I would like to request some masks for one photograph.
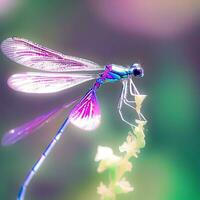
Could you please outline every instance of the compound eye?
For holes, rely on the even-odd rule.
[[[143,69],[141,68],[135,68],[133,71],[134,76],[139,77],[143,77],[144,73],[143,74]]]

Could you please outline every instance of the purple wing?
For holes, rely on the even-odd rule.
[[[99,103],[98,103],[96,95],[95,90],[91,89],[82,99],[79,103],[79,104],[75,106],[75,107],[72,111],[69,117],[70,122],[74,125],[84,130],[90,131],[88,130],[93,130],[96,128],[97,128],[100,123],[101,118],[100,109]]]
[[[62,110],[66,109],[74,103],[75,101],[71,102],[73,103],[67,104],[59,108],[52,110],[52,111],[42,115],[25,124],[14,129],[12,129],[6,133],[2,139],[2,145],[5,146],[13,144],[27,136],[31,134],[46,123],[55,118],[57,114],[59,114]]]
[[[7,57],[16,62],[25,66],[33,68],[40,70],[54,72],[58,72],[81,71],[95,71],[101,70],[104,69],[97,64],[88,60],[80,58],[69,56],[64,55],[60,53],[47,48],[41,46],[25,39],[24,39],[13,37],[14,38],[9,38],[2,42],[1,47],[2,50]]]
[[[96,75],[88,74],[73,74],[61,73],[63,74],[55,73],[46,73],[30,72],[26,72],[28,73],[18,74],[12,75],[8,80],[8,84],[13,90],[29,93],[50,93],[57,92],[62,90],[67,89],[82,83],[93,79],[96,78]]]

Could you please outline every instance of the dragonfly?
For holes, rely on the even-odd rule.
[[[44,151],[28,173],[19,191],[17,200],[24,200],[28,185],[37,172],[64,132],[69,123],[85,131],[91,131],[95,129],[99,126],[101,119],[101,113],[99,104],[96,93],[99,88],[106,83],[111,83],[121,81],[123,86],[120,98],[119,97],[118,109],[121,119],[130,126],[136,126],[127,120],[122,112],[122,106],[125,105],[135,109],[134,102],[128,99],[128,93],[132,96],[138,95],[139,93],[132,80],[132,77],[140,78],[144,76],[144,71],[140,64],[136,63],[129,66],[123,66],[114,64],[110,64],[103,66],[88,60],[63,54],[22,38],[13,37],[4,40],[1,44],[1,50],[8,58],[17,63],[33,69],[40,70],[44,72],[27,72],[11,75],[8,79],[8,86],[13,89],[21,92],[39,94],[59,92],[76,86],[91,80],[95,80],[92,86],[82,98],[74,100],[70,103],[63,105],[28,122],[21,126],[6,132],[2,139],[2,145],[5,146],[13,144],[31,134],[37,130],[40,127],[57,116],[60,112],[67,109],[73,105],[72,109]],[[140,113],[138,113],[140,119],[145,120],[145,117]]]

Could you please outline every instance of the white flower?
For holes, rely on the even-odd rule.
[[[113,150],[109,147],[102,146],[98,146],[97,153],[95,159],[96,162],[103,160],[107,160],[110,159],[115,160],[119,158],[113,154]]]
[[[130,162],[126,159],[122,159],[120,163],[119,170],[126,172],[126,171],[130,172],[132,169],[132,163]]]
[[[135,120],[138,125],[136,126],[134,130],[134,133],[137,137],[139,135],[143,135],[144,137],[144,126],[147,122],[148,121],[136,120]]]
[[[119,151],[122,152],[126,152],[128,155],[137,157],[137,153],[139,152],[137,144],[137,140],[135,138],[133,134],[129,134],[127,138],[127,141],[122,144],[119,148]]]
[[[145,127],[144,126],[147,122],[148,121],[139,120],[135,120],[139,127],[141,128]]]
[[[110,198],[114,196],[113,192],[101,182],[99,187],[97,189],[97,193],[100,194],[101,198],[101,199]]]
[[[116,185],[118,188],[117,189],[119,193],[127,193],[133,191],[134,189],[130,184],[124,177],[123,179],[116,183]]]
[[[136,106],[135,110],[136,108],[137,113],[140,113],[141,107],[143,102],[146,97],[146,95],[135,95],[135,100]]]
[[[99,172],[103,172],[106,169],[112,166],[117,165],[118,165],[121,159],[121,157],[114,155],[113,150],[111,148],[103,146],[98,146],[97,155],[96,153],[95,161],[98,162],[100,161],[100,163],[97,171]]]

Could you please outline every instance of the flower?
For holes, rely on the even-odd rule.
[[[145,137],[144,130],[144,126],[146,123],[146,121],[136,120],[136,122],[138,125],[136,128],[135,126],[134,133],[137,138],[138,148],[143,148],[145,145]]]
[[[114,160],[117,159],[117,155],[116,157],[113,153],[113,151],[110,147],[102,146],[98,146],[97,153],[95,159],[96,162],[103,160],[114,159]]]
[[[123,179],[116,183],[117,188],[116,186],[116,188],[118,193],[127,193],[133,191],[134,189],[130,184],[124,177]]]
[[[132,169],[132,163],[130,162],[126,159],[122,159],[119,166],[119,170],[123,172],[130,172]]]
[[[144,136],[144,126],[146,123],[146,121],[139,120],[135,120],[138,125],[136,126],[134,130],[133,130],[135,135],[137,136],[140,135]]]
[[[106,169],[113,166],[117,166],[118,165],[120,160],[121,160],[121,157],[114,155],[113,150],[111,148],[103,146],[98,146],[97,155],[96,153],[95,161],[98,162],[100,161],[99,166],[97,170],[99,173],[104,171]]]
[[[119,147],[119,151],[122,152],[126,152],[129,156],[133,156],[137,157],[137,153],[139,153],[139,151],[137,147],[137,142],[134,135],[131,133],[130,132],[127,138],[126,142],[125,142]]]
[[[135,125],[131,125],[132,131],[129,132],[125,142],[119,147],[119,151],[124,154],[122,156],[118,156],[114,154],[112,149],[108,147],[104,146],[98,146],[97,155],[96,153],[95,161],[100,163],[99,164],[97,171],[100,173],[107,170],[109,175],[109,182],[106,186],[102,181],[97,189],[97,193],[100,194],[101,200],[115,200],[117,195],[130,192],[134,190],[134,189],[126,179],[125,177],[126,173],[131,171],[133,167],[130,161],[131,157],[137,157],[140,150],[142,148],[145,146],[144,126],[147,122],[145,118],[140,111],[142,104],[143,100],[145,99],[146,95],[139,95],[135,87],[135,108],[139,117],[135,121]]]
[[[142,95],[138,94],[140,95],[135,95],[135,100],[136,108],[135,108],[137,113],[140,113],[141,107],[143,102],[146,97],[146,95]]]
[[[110,198],[112,198],[114,195],[111,189],[107,187],[105,186],[107,185],[105,185],[101,182],[98,188],[97,187],[97,192],[101,197],[101,199]]]

